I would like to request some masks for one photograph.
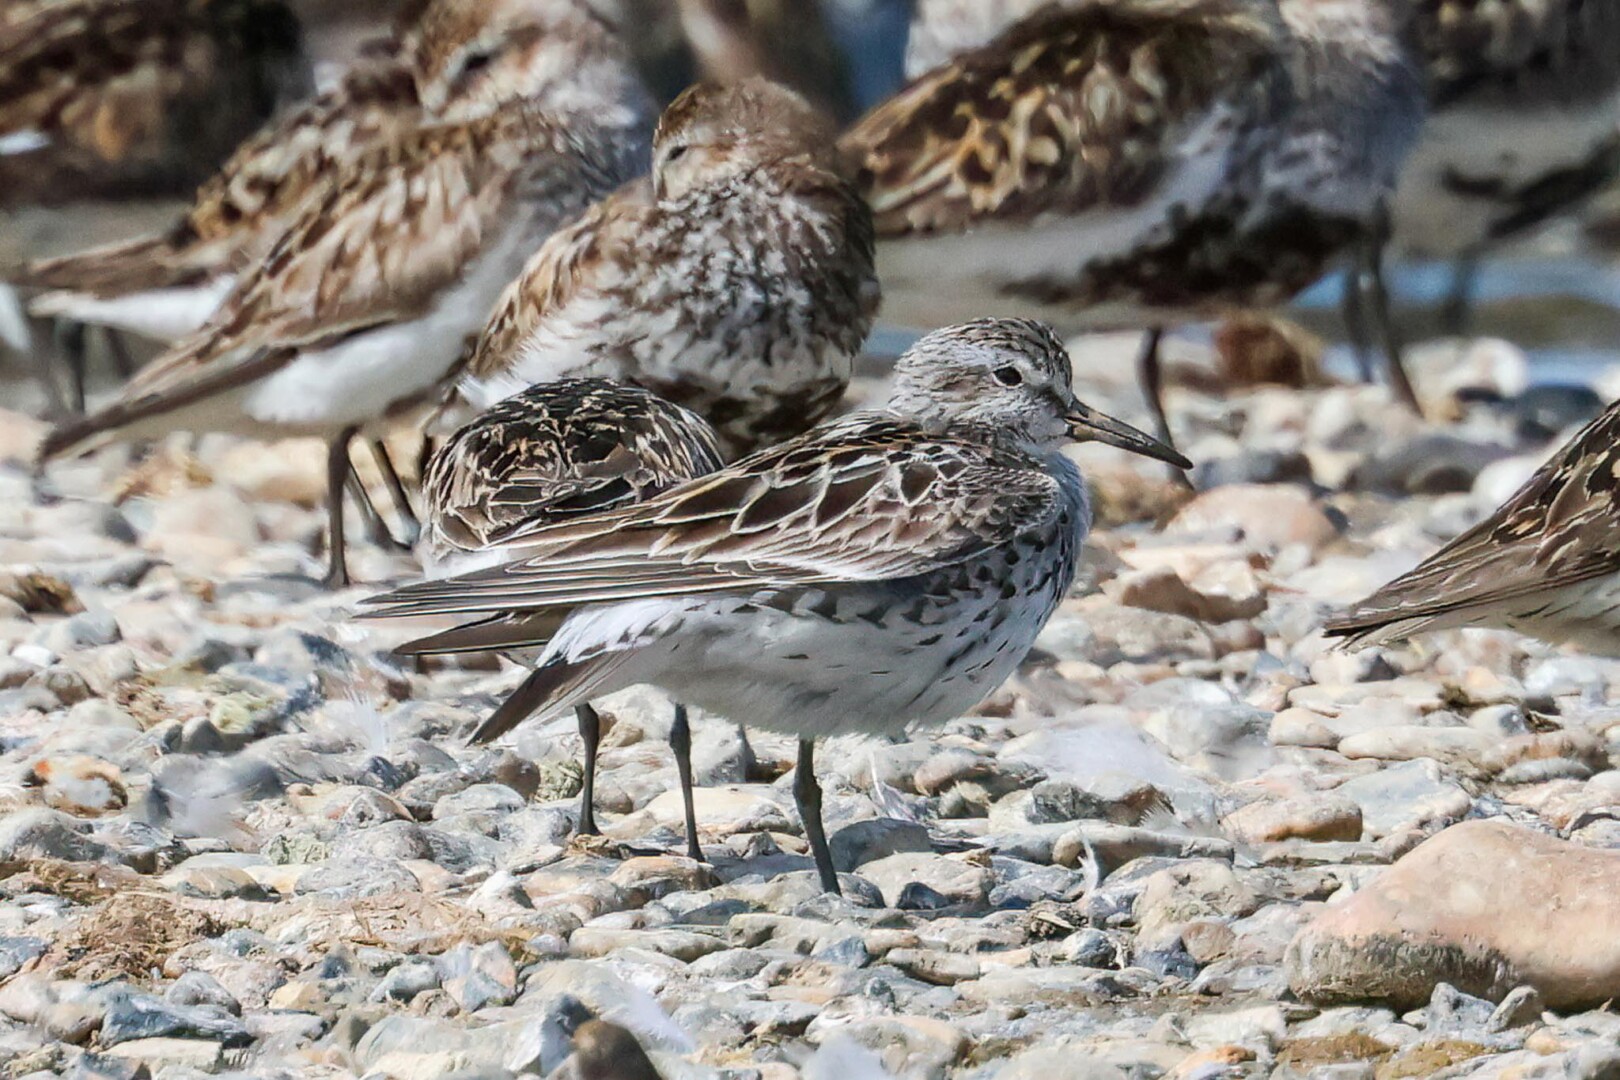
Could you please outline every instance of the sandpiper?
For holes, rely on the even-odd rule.
[[[1421,563],[1326,623],[1326,634],[1346,638],[1355,646],[1386,644],[1426,631],[1467,626],[1508,629],[1555,643],[1572,642],[1604,655],[1620,655],[1620,403],[1614,404],[1583,429],[1501,507]]]
[[[471,120],[422,127],[335,170],[264,260],[244,275],[209,324],[137,374],[109,406],[53,430],[42,450],[47,459],[105,433],[139,438],[173,430],[220,431],[259,437],[316,436],[329,440],[329,584],[347,584],[342,511],[349,443],[357,433],[422,399],[446,377],[494,301],[546,234],[643,168],[646,142],[640,128],[605,128],[517,101]]]
[[[578,379],[539,385],[501,402],[452,435],[430,458],[423,484],[425,526],[419,550],[425,570],[432,579],[470,572],[519,558],[528,533],[595,511],[637,503],[681,482],[712,472],[722,464],[715,433],[701,418],[646,391],[603,379]],[[595,835],[594,784],[601,720],[589,702],[574,705],[585,756],[578,830]],[[693,807],[690,729],[686,706],[677,703],[669,737],[681,783],[690,857],[701,861]],[[473,738],[485,740],[516,725],[529,712],[529,686],[526,682],[481,727]],[[493,617],[492,630],[500,637],[511,635],[507,620],[523,620],[521,612]],[[534,660],[533,650],[511,657],[519,662]],[[473,647],[458,630],[462,648]]]
[[[413,25],[358,59],[335,87],[282,114],[247,140],[197,192],[185,216],[164,233],[39,262],[5,275],[15,284],[52,290],[31,300],[30,312],[172,341],[201,328],[229,292],[239,271],[263,257],[335,168],[426,123],[463,120],[502,102],[523,99],[549,111],[589,113],[594,122],[613,128],[651,122],[651,105],[633,74],[621,43],[581,0],[430,0]]]
[[[540,648],[523,713],[571,706],[625,686],[646,682],[713,713],[800,738],[795,795],[824,888],[840,890],[822,823],[813,760],[815,739],[836,734],[893,732],[958,716],[1009,677],[1070,587],[1091,515],[1084,482],[1059,449],[1070,441],[1094,439],[1186,467],[1190,464],[1169,446],[1084,406],[1073,394],[1069,356],[1048,326],[1021,320],[984,320],[930,333],[898,361],[888,409],[842,418],[635,505],[590,514],[528,533],[524,559],[471,574],[410,586],[372,600],[372,616],[477,616],[469,625],[403,648],[404,653],[444,651],[475,640],[478,647]],[[525,615],[497,633],[489,617],[516,611]]]
[[[858,123],[843,141],[873,205],[880,243],[877,263],[889,298],[885,317],[904,324],[937,325],[963,310],[1044,315],[1076,329],[1150,328],[1139,369],[1162,433],[1168,433],[1159,394],[1158,339],[1164,325],[1282,302],[1318,277],[1333,258],[1376,229],[1382,201],[1420,124],[1424,99],[1419,71],[1398,17],[1379,0],[1121,0],[1044,6],[987,43],[928,73]]]
[[[312,77],[297,18],[282,0],[88,0],[9,0],[0,11],[0,207],[42,203],[59,204],[77,199],[179,194],[202,180],[277,107],[308,92]]]
[[[707,418],[731,454],[802,432],[837,407],[878,306],[870,212],[851,183],[839,172],[831,130],[801,97],[757,77],[730,85],[699,84],[667,108],[654,138],[653,176],[618,191],[548,241],[504,295],[471,355],[457,389],[462,408],[480,409],[534,384],[575,376],[602,376],[640,385]]]
[[[1431,115],[1402,175],[1392,203],[1392,245],[1404,256],[1457,260],[1459,273],[1447,311],[1454,324],[1462,321],[1474,265],[1492,247],[1576,207],[1620,173],[1620,0],[1516,0],[1487,4],[1458,0],[1425,0],[1415,6],[1414,18],[1430,85]]]

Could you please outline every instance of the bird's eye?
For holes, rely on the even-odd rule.
[[[995,369],[992,373],[994,379],[1003,386],[1012,387],[1021,385],[1023,381],[1023,375],[1016,367],[1008,365]]]
[[[462,78],[473,75],[487,68],[493,62],[493,54],[487,51],[478,51],[468,55],[462,65]]]
[[[666,163],[672,163],[683,157],[689,148],[687,144],[676,144],[667,151],[665,158]]]

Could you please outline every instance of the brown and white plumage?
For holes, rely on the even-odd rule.
[[[559,224],[638,171],[644,150],[635,130],[594,128],[576,117],[565,120],[518,101],[472,120],[425,127],[358,157],[331,176],[264,260],[243,277],[208,324],[138,374],[109,406],[51,432],[42,453],[49,458],[101,434],[148,435],[172,430],[219,431],[262,436],[317,435],[331,440],[333,558],[331,581],[347,580],[341,557],[341,486],[348,460],[340,454],[356,432],[423,398],[446,377],[492,302],[537,244]]]
[[[424,477],[425,527],[418,550],[430,578],[463,573],[508,561],[532,532],[590,513],[636,503],[720,467],[720,452],[713,432],[701,418],[642,389],[596,378],[539,385],[501,402],[452,435],[433,455]],[[677,705],[670,736],[685,805],[689,855],[701,860],[693,807],[689,723],[685,708]],[[589,703],[575,705],[585,757],[579,831],[594,834],[594,778],[601,722]],[[489,731],[500,732],[529,712],[527,683],[519,688],[486,723]],[[510,638],[506,620],[523,620],[520,611],[495,618],[494,639]],[[477,647],[459,631],[457,648]],[[511,657],[520,662],[534,659],[519,652]]]
[[[1384,644],[1424,631],[1467,626],[1510,629],[1552,642],[1575,642],[1605,655],[1620,655],[1620,403],[1586,426],[1499,509],[1406,573],[1326,623],[1326,632],[1360,645]]]
[[[356,62],[337,86],[282,114],[244,143],[219,172],[199,189],[187,214],[166,233],[33,264],[10,275],[16,284],[52,289],[29,305],[36,315],[62,315],[171,340],[195,329],[210,315],[240,270],[264,256],[330,174],[372,147],[387,144],[426,124],[471,118],[506,101],[522,99],[561,115],[579,111],[604,128],[650,123],[650,106],[618,41],[581,0],[431,0],[413,26]]]
[[[478,615],[474,623],[406,647],[406,651],[453,651],[474,640],[481,647],[543,647],[520,710],[487,722],[479,736],[494,737],[534,709],[568,706],[628,685],[647,682],[722,716],[801,737],[797,795],[825,888],[837,890],[811,767],[813,739],[834,733],[889,731],[955,717],[1008,677],[1070,585],[1090,515],[1082,478],[1058,450],[1068,440],[1094,438],[1186,466],[1179,454],[1139,432],[1093,412],[1074,399],[1068,358],[1051,330],[1033,322],[984,320],[927,335],[898,364],[889,410],[840,419],[643,502],[539,529],[525,537],[521,560],[467,575],[407,587],[372,601],[377,615]]]
[[[467,406],[482,408],[530,385],[567,377],[602,376],[643,386],[708,418],[732,453],[797,433],[829,413],[841,398],[878,304],[869,210],[835,164],[828,127],[794,94],[759,79],[727,86],[700,84],[667,109],[654,139],[654,176],[621,189],[549,240],[504,294],[466,364],[457,392]]]
[[[1374,8],[1298,0],[1281,7],[1242,0],[1139,0],[1050,6],[1015,24],[998,38],[925,75],[858,124],[843,141],[861,171],[878,223],[880,269],[914,281],[946,277],[935,295],[959,283],[994,306],[1068,308],[1067,322],[1080,325],[1140,324],[1152,310],[1210,314],[1230,305],[1276,302],[1313,280],[1386,191],[1421,108],[1421,88],[1397,41],[1398,28]]]
[[[935,326],[962,310],[1039,314],[1074,329],[1146,329],[1284,301],[1317,278],[1353,242],[1371,231],[1421,117],[1423,89],[1397,13],[1379,0],[1073,0],[1043,7],[919,79],[857,124],[842,140],[875,210],[888,319]],[[1156,358],[1148,352],[1143,374],[1150,387],[1157,378]]]
[[[307,93],[311,76],[296,17],[281,0],[11,0],[0,11],[0,206],[180,192],[204,179],[277,106]]]
[[[1450,257],[1474,252],[1495,241],[1505,240],[1583,202],[1620,171],[1620,0],[1508,0],[1496,4],[1474,0],[1422,0],[1414,5],[1414,19],[1430,86],[1432,111],[1394,198],[1394,241],[1404,252],[1429,257]]]
[[[586,513],[640,502],[668,488],[719,468],[721,455],[713,432],[701,418],[642,389],[599,379],[579,379],[539,385],[498,403],[452,435],[432,455],[423,481],[424,521],[421,549],[425,570],[435,578],[502,562],[506,553],[533,530]]]

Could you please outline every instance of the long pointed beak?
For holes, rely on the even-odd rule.
[[[1192,469],[1193,463],[1169,445],[1121,421],[1105,415],[1077,402],[1066,416],[1071,436],[1077,442],[1096,441],[1159,460],[1181,469]]]

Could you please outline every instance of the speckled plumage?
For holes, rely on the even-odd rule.
[[[56,290],[34,300],[30,309],[40,315],[62,315],[171,339],[195,329],[210,315],[240,269],[263,257],[330,175],[373,147],[384,146],[427,124],[473,118],[503,102],[522,99],[556,114],[581,114],[603,128],[651,125],[651,107],[619,42],[580,0],[431,0],[415,26],[367,53],[333,88],[284,113],[247,140],[198,191],[187,214],[165,233],[35,263],[9,275],[13,283]]]
[[[827,415],[841,398],[878,304],[869,211],[831,159],[831,133],[796,95],[759,79],[724,87],[703,85],[682,96],[665,113],[654,141],[654,176],[617,192],[549,241],[504,295],[471,355],[457,392],[467,405],[481,409],[531,384],[575,376],[604,376],[641,385],[706,417],[733,453],[795,434]]]
[[[179,193],[207,176],[274,108],[307,92],[311,74],[296,16],[281,0],[9,0],[0,10],[0,207],[38,202],[58,203],[80,198]]]
[[[431,457],[424,480],[425,525],[418,551],[429,578],[465,573],[520,557],[526,537],[540,529],[594,512],[639,503],[677,484],[720,468],[720,453],[713,430],[699,417],[642,389],[600,379],[578,379],[538,385],[501,402],[452,435]],[[580,814],[580,832],[594,833],[594,778],[601,722],[589,703],[576,703],[585,758]],[[689,855],[701,859],[693,806],[689,724],[685,708],[678,705],[670,734],[685,802]],[[524,687],[520,687],[495,715],[503,717],[528,708]],[[495,616],[496,637],[505,637],[505,620],[522,616],[511,612]],[[534,660],[533,652],[507,652],[520,664]],[[477,647],[458,629],[458,647]]]
[[[595,128],[576,118],[563,120],[517,101],[470,121],[422,127],[345,165],[305,203],[298,220],[235,287],[208,324],[138,373],[110,405],[51,431],[41,452],[48,458],[107,433],[150,435],[176,429],[278,437],[313,434],[333,440],[332,531],[341,534],[341,476],[337,453],[359,429],[384,421],[396,410],[421,400],[448,375],[491,304],[537,244],[559,224],[639,170],[644,151],[634,131]],[[347,581],[336,542],[331,580]]]
[[[1142,326],[1278,302],[1320,275],[1330,258],[1370,225],[1421,118],[1423,88],[1394,16],[1376,1],[1285,0],[1119,0],[1055,5],[1027,17],[990,42],[929,73],[858,124],[843,140],[874,206],[891,317],[931,325],[965,302],[990,310],[1036,310],[1076,327]]]
[[[720,466],[720,452],[712,429],[696,415],[649,392],[603,379],[578,379],[538,385],[493,406],[447,439],[431,457],[423,482],[424,526],[420,549],[425,569],[436,578],[502,562],[528,532],[581,514],[636,503],[679,483],[709,473]]]
[[[1326,623],[1326,633],[1363,645],[1388,643],[1428,630],[1473,626],[1509,629],[1553,642],[1574,642],[1604,655],[1620,655],[1620,406],[1618,402],[1584,428],[1500,508],[1406,573]]]
[[[1415,27],[1422,49],[1434,105],[1394,199],[1394,241],[1406,253],[1432,257],[1456,256],[1515,235],[1581,203],[1620,172],[1620,0],[1421,0],[1414,8]]]
[[[1067,440],[1093,437],[1180,464],[1185,460],[1145,435],[1084,408],[1073,396],[1069,359],[1052,331],[1038,323],[986,320],[925,336],[898,364],[889,410],[843,418],[634,506],[589,515],[530,533],[524,560],[456,578],[407,587],[372,601],[377,615],[481,615],[463,631],[483,647],[543,647],[522,713],[498,714],[478,734],[493,738],[532,709],[571,705],[623,686],[648,682],[714,713],[801,738],[798,796],[826,887],[838,887],[819,827],[819,797],[810,768],[813,738],[845,732],[901,731],[909,723],[941,722],[969,708],[1011,673],[1071,584],[1090,513],[1080,473],[1058,451]],[[454,630],[406,650],[433,651],[459,647]]]

